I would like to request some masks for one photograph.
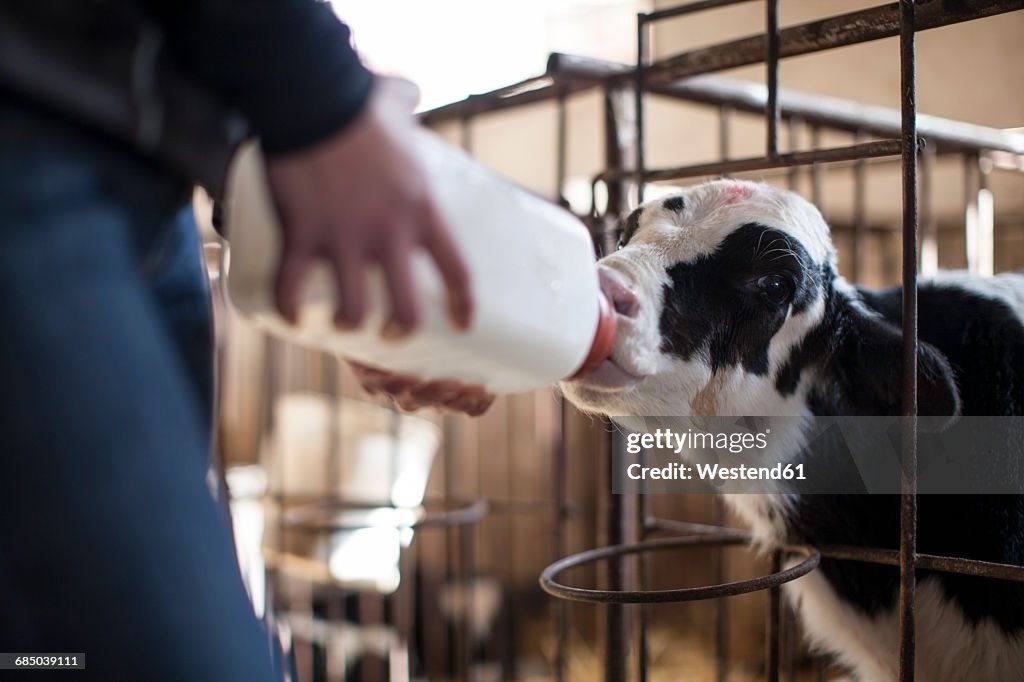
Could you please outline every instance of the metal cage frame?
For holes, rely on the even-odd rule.
[[[899,680],[915,680],[915,591],[917,570],[937,571],[1024,582],[1024,567],[918,552],[916,454],[919,226],[925,243],[935,240],[936,225],[931,210],[931,168],[937,155],[952,154],[963,156],[969,206],[971,188],[981,188],[992,166],[1024,172],[1024,135],[916,114],[915,32],[1024,9],[1024,0],[962,0],[953,9],[943,0],[903,0],[780,29],[778,0],[765,0],[765,33],[681,53],[655,61],[650,56],[649,29],[659,21],[755,0],[700,0],[636,15],[637,55],[633,66],[559,54],[552,55],[545,75],[426,112],[421,118],[428,124],[461,121],[463,146],[470,147],[470,123],[476,115],[544,101],[558,102],[557,195],[560,199],[566,176],[567,96],[596,87],[604,91],[606,169],[592,180],[608,186],[608,203],[601,216],[594,206],[591,224],[597,244],[609,247],[614,241],[613,221],[629,204],[631,182],[640,201],[645,183],[758,170],[787,169],[793,184],[797,166],[811,166],[813,200],[820,205],[822,164],[847,163],[855,167],[854,279],[860,269],[862,239],[866,231],[864,177],[868,159],[900,160],[902,199],[903,338],[902,416],[909,417],[903,436],[904,471],[900,506],[899,550],[852,547],[793,547],[785,550],[805,555],[797,567],[782,570],[783,550],[774,552],[771,573],[753,580],[677,590],[642,590],[643,571],[621,558],[672,547],[736,545],[749,536],[735,529],[652,517],[642,495],[606,495],[608,546],[570,556],[553,563],[541,576],[541,586],[555,597],[606,605],[604,676],[609,681],[627,680],[634,650],[639,680],[647,679],[645,608],[636,605],[723,597],[750,591],[769,590],[765,655],[767,681],[776,682],[780,675],[781,585],[814,569],[821,558],[883,564],[899,568]],[[810,97],[787,93],[779,88],[779,59],[899,36],[902,104],[898,117],[876,107],[852,112]],[[645,96],[651,94],[719,107],[720,161],[662,169],[648,169],[644,159]],[[728,158],[729,119],[733,111],[763,112],[767,144],[763,156],[738,159]],[[610,561],[607,590],[566,587],[555,580],[561,571],[593,561]],[[758,63],[766,64],[766,91],[691,77]],[[811,126],[812,150],[781,151],[779,141],[782,124]],[[556,611],[557,649],[554,674],[557,681],[566,679],[568,620],[563,603]],[[819,132],[824,128],[886,138],[842,147],[821,148]],[[719,680],[725,679],[724,612],[719,607],[717,635]],[[569,514],[563,485],[558,484],[555,514],[560,521]],[[554,464],[555,481],[565,481],[564,452]],[[681,537],[651,541],[648,533],[669,531]],[[622,448],[621,434],[611,434],[611,448]],[[556,544],[560,557],[566,551],[561,529]],[[924,171],[918,189],[919,163]]]

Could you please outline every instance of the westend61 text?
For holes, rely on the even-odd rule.
[[[695,472],[698,479],[706,481],[749,480],[806,480],[803,463],[797,464],[784,464],[780,463],[767,467],[758,467],[743,465],[732,467],[724,467],[717,464],[700,464],[688,465],[680,463],[674,463],[661,467],[645,467],[638,463],[633,463],[627,467],[627,476],[633,480],[693,480]]]

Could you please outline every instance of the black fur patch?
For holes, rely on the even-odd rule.
[[[918,288],[919,338],[937,348],[948,360],[954,372],[962,403],[961,413],[965,415],[1024,415],[1024,324],[1012,309],[1001,301],[979,295],[953,285],[927,282]],[[864,301],[898,328],[902,323],[902,289],[898,287],[878,292],[860,291]]]
[[[676,195],[665,199],[662,204],[663,208],[667,211],[674,212],[679,212],[683,210],[685,206],[684,197]]]
[[[776,376],[776,389],[783,395],[790,395],[795,391],[804,372],[813,366],[820,376],[809,397],[812,413],[823,415],[892,415],[900,413],[902,405],[902,340],[899,325],[865,311],[847,294],[836,292],[825,283],[826,306],[822,320],[792,351]],[[923,415],[944,416],[962,413],[953,369],[944,355],[922,331],[918,354],[919,413]],[[828,283],[831,270],[823,274]]]
[[[969,415],[1024,415],[1024,325],[1007,305],[949,285],[926,283],[919,288],[919,335],[929,352],[949,363],[959,388],[961,413]],[[884,320],[867,318],[840,295],[830,302],[823,322],[794,353],[776,381],[780,390],[794,390],[800,367],[806,367],[829,355],[832,371],[826,370],[813,394],[812,409],[819,414],[848,414],[855,403],[875,414],[893,413],[899,406],[882,401],[869,408],[871,375],[899,375],[899,368],[886,358],[870,357],[870,338],[881,335],[879,324],[887,324],[890,337],[901,322],[902,291],[898,287],[881,292],[861,291],[865,303],[884,316]],[[1008,495],[975,496],[922,495],[918,501],[919,552],[1024,565],[1024,497]],[[788,522],[792,541],[820,545],[844,545],[897,549],[899,504],[898,496],[806,495],[800,497]],[[920,572],[921,580],[937,580],[946,596],[957,604],[972,625],[990,618],[1006,632],[1024,631],[1024,584],[951,574]],[[820,568],[841,598],[872,616],[894,607],[898,588],[898,572],[892,567],[845,561],[823,560]],[[925,386],[920,387],[921,411],[941,409]]]
[[[661,350],[688,360],[697,355],[706,358],[713,370],[740,364],[749,372],[762,375],[768,372],[767,350],[771,339],[785,321],[791,306],[793,313],[800,313],[819,294],[822,275],[797,239],[777,229],[754,223],[738,227],[724,239],[715,251],[692,262],[675,264],[667,269],[670,282],[663,289],[663,308],[659,326],[662,339]],[[792,285],[792,295],[786,303],[779,305],[769,301],[757,286],[757,279],[770,274],[782,275]]]
[[[918,501],[919,552],[969,558],[1024,566],[1024,499],[1018,496],[921,495]],[[819,545],[841,545],[898,549],[899,497],[890,495],[805,495],[798,498],[790,524],[792,541]],[[946,596],[956,603],[973,625],[989,617],[1005,631],[1021,631],[1024,627],[1024,584],[949,574],[921,572],[920,577],[939,581]],[[843,599],[870,615],[893,608],[897,596],[898,572],[894,567],[847,561],[822,560],[821,569],[832,586]]]
[[[625,246],[632,239],[639,227],[639,220],[643,211],[643,207],[639,207],[631,212],[625,220],[622,228],[618,242],[619,249]]]

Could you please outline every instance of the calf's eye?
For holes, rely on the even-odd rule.
[[[791,280],[783,275],[777,274],[768,274],[756,279],[756,285],[766,299],[773,304],[778,305],[788,302],[793,293],[793,284]]]

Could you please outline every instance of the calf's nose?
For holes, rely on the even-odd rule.
[[[635,318],[639,315],[640,305],[638,299],[622,275],[612,268],[602,265],[598,265],[598,272],[600,288],[612,305],[617,315],[626,318]]]

